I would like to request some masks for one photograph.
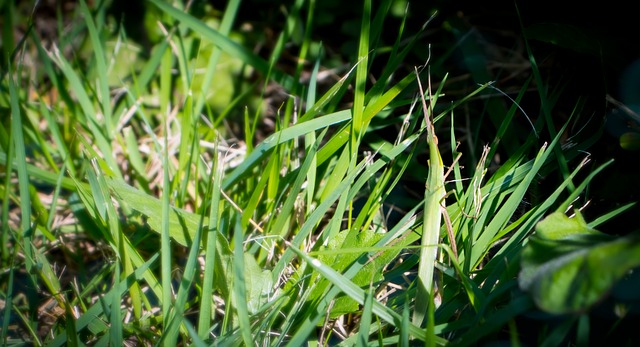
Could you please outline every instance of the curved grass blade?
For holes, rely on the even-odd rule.
[[[366,297],[365,291],[336,271],[316,259],[309,256],[304,252],[288,243],[288,249],[290,249],[343,292],[358,303],[364,305]],[[390,309],[378,301],[372,301],[372,312],[388,323],[400,328],[402,322],[402,316],[396,312]],[[424,330],[413,324],[408,324],[408,330],[410,335],[423,341],[426,341],[426,334]],[[435,342],[439,345],[446,344],[448,340],[438,337]],[[295,343],[292,339],[291,344]]]

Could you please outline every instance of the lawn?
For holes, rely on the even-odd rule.
[[[541,17],[534,7],[515,2],[482,8],[388,0],[356,2],[297,0],[279,4],[258,0],[220,3],[152,0],[139,2],[81,0],[55,3],[1,2],[0,161],[0,333],[4,346],[154,345],[237,346],[441,346],[539,346],[635,345],[640,318],[640,229],[635,221],[640,194],[635,165],[640,144],[640,69],[620,30],[600,31],[563,18]]]

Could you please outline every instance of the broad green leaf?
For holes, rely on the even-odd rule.
[[[318,260],[326,264],[330,264],[332,268],[341,273],[364,254],[368,252],[370,247],[375,247],[385,235],[369,229],[359,231],[353,231],[345,230],[338,233],[330,240],[327,246],[322,248],[319,253]],[[370,284],[380,282],[383,278],[383,268],[397,256],[400,251],[398,247],[391,247],[386,250],[382,250],[373,257],[359,271],[351,280],[360,287],[364,288]],[[358,303],[348,297],[340,297],[336,299],[331,311],[331,316],[335,317],[358,309]],[[311,302],[323,294],[329,282],[323,282],[315,286],[310,298]]]
[[[562,213],[556,212],[537,224],[536,233],[532,235],[522,254],[522,267],[519,277],[520,288],[530,293],[537,305],[545,311],[558,314],[585,311],[604,298],[613,286],[634,268],[640,266],[640,234],[635,233],[625,237],[614,237],[589,228],[578,212],[574,218],[569,218]]]
[[[106,181],[115,197],[124,202],[132,209],[148,217],[147,221],[150,227],[155,231],[159,233],[161,229],[162,217],[162,201],[135,188],[118,179],[107,178]],[[199,222],[199,216],[184,210],[172,207],[169,216],[169,231],[171,238],[180,244],[186,246],[190,243],[194,236]],[[204,220],[205,226],[208,222],[208,218]]]
[[[247,307],[250,314],[255,314],[270,300],[268,299],[278,295],[278,293],[273,293],[273,281],[271,277],[271,272],[267,270],[263,270],[251,254],[245,253],[244,256],[244,276],[247,301]]]

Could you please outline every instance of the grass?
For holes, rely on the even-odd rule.
[[[514,345],[582,344],[590,338],[616,339],[637,308],[635,301],[607,293],[632,289],[639,248],[637,232],[623,237],[606,236],[594,229],[629,209],[633,204],[619,206],[588,224],[577,209],[588,198],[591,181],[609,162],[586,173],[588,158],[583,152],[598,134],[570,147],[562,146],[568,123],[557,127],[550,115],[562,93],[549,91],[531,49],[528,53],[531,72],[514,98],[489,93],[498,87],[486,79],[456,98],[447,95],[456,85],[444,70],[454,48],[413,66],[407,63],[424,42],[428,22],[416,32],[406,32],[406,11],[398,17],[394,0],[362,3],[357,50],[337,79],[326,78],[333,59],[314,33],[314,18],[325,14],[314,0],[292,2],[267,58],[250,50],[247,36],[238,35],[240,1],[230,1],[220,14],[207,5],[151,0],[147,5],[148,34],[156,39],[146,53],[115,26],[105,3],[76,5],[67,25],[58,25],[58,40],[44,42],[30,26],[19,43],[4,38],[0,106],[6,115],[0,123],[0,156],[2,208],[1,332],[4,345],[268,345],[475,345],[502,341]],[[474,139],[482,138],[462,116],[466,107],[485,97],[494,135],[483,148]],[[530,119],[520,104],[532,86],[538,94],[543,116]],[[606,333],[596,332],[597,310],[615,311]],[[538,180],[555,176],[557,184],[539,194]],[[19,12],[10,1],[2,9],[7,19]],[[291,69],[286,69],[284,55],[298,53]],[[473,76],[483,76],[477,64],[469,67]],[[477,50],[463,39],[463,52]],[[578,105],[570,118],[580,118]],[[3,23],[12,31],[18,23]],[[597,260],[607,258],[606,269]]]

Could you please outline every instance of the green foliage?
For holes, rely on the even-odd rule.
[[[535,234],[531,236],[522,254],[522,269],[519,275],[519,285],[524,290],[530,292],[536,303],[543,310],[558,314],[587,311],[610,291],[614,285],[630,274],[631,270],[640,266],[640,245],[637,234],[621,237],[610,236],[589,228],[578,211],[573,219],[559,212],[550,215],[537,225]]]
[[[594,329],[590,312],[613,295],[620,320],[636,311],[632,272],[640,265],[637,231],[618,237],[593,230],[634,206],[631,202],[599,216],[588,226],[579,214],[570,220],[561,212],[590,198],[589,186],[609,162],[586,173],[585,149],[597,141],[598,133],[575,145],[565,137],[569,124],[554,124],[553,114],[562,92],[549,89],[529,45],[527,68],[532,74],[518,83],[514,100],[495,86],[480,45],[470,39],[462,21],[449,18],[445,23],[411,26],[405,1],[364,2],[360,5],[298,0],[276,10],[265,4],[230,1],[224,9],[204,3],[151,0],[140,22],[146,34],[133,41],[109,14],[109,3],[79,1],[70,13],[58,17],[56,40],[47,43],[30,25],[17,43],[7,31],[23,32],[12,16],[19,9],[3,3],[1,10],[13,20],[3,22],[0,97],[0,144],[1,257],[0,292],[3,304],[0,328],[4,344],[63,345],[281,345],[473,345],[499,341],[555,344],[586,341]],[[349,9],[356,10],[344,23],[349,47],[337,47],[320,29]],[[427,32],[431,25],[459,40],[431,55]],[[541,117],[519,120],[520,104],[534,88],[540,101]],[[447,73],[456,50],[466,55],[461,65],[472,82],[459,93],[459,77]],[[242,6],[272,14],[265,28],[247,18]],[[570,42],[572,34],[551,39],[546,27],[531,28],[539,40]],[[542,312],[532,336],[519,335],[530,318]],[[480,101],[488,116],[469,113]],[[633,148],[635,139],[622,135],[623,148]],[[577,102],[571,117],[579,118],[581,104]],[[542,190],[540,180],[554,182]],[[31,24],[30,12],[20,16]]]

